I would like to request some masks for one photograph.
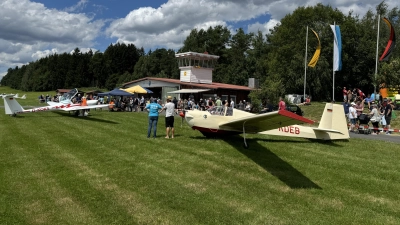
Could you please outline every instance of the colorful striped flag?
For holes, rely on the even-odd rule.
[[[342,68],[342,62],[341,57],[342,45],[340,29],[338,25],[330,25],[331,28],[334,34],[334,61],[333,70],[336,71],[340,71]]]

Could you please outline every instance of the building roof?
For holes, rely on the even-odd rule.
[[[183,52],[185,53],[181,53],[175,54],[176,59],[177,58],[186,58],[202,60],[213,59],[219,59],[219,56],[215,55],[211,55],[207,53],[188,52],[187,52]]]
[[[197,93],[209,91],[211,89],[179,89],[181,90],[171,91],[167,93],[175,94],[190,93]]]
[[[138,82],[145,80],[151,80],[160,81],[164,82],[175,83],[179,85],[183,85],[190,86],[198,88],[213,89],[226,89],[239,90],[250,91],[254,89],[246,86],[244,86],[229,84],[219,83],[213,82],[210,84],[197,83],[189,82],[183,82],[177,79],[162,78],[150,77],[145,77],[147,78],[143,78],[136,80],[131,81],[123,84],[123,86]]]

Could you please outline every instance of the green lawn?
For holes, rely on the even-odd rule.
[[[177,118],[175,139],[165,139],[164,119],[160,117],[157,139],[146,139],[147,113],[92,111],[89,117],[75,117],[61,111],[24,114],[12,117],[0,113],[0,224],[214,224],[400,224],[400,148],[398,144],[357,139],[332,142],[312,141],[304,139],[257,135],[247,135],[250,149],[244,149],[241,136],[234,136],[228,139],[206,139],[198,132],[191,129]],[[317,116],[305,110],[322,111],[322,104],[303,109],[309,117]],[[33,105],[28,94],[27,105]]]

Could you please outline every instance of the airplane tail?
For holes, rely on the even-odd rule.
[[[346,117],[345,117],[343,105],[328,103],[325,106],[324,112],[323,112],[320,123],[318,127],[320,129],[334,130],[339,132],[341,133],[331,133],[331,139],[343,139],[343,137],[349,138],[349,134],[347,124]]]
[[[318,127],[312,127],[297,125],[286,127],[279,128],[274,130],[259,132],[262,134],[277,135],[281,136],[298,137],[314,139],[329,140],[350,139],[346,118],[344,112],[343,106],[338,104],[326,103],[320,122]]]
[[[4,101],[5,113],[5,114],[10,115],[15,115],[15,114],[23,112],[24,110],[21,105],[17,102],[14,96],[15,95],[7,95],[3,96]]]
[[[26,99],[26,94],[25,94],[20,98],[22,99]]]
[[[18,93],[13,96],[16,98],[20,98]]]

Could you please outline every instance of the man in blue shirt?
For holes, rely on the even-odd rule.
[[[368,105],[368,109],[371,110],[372,110],[372,102],[375,101],[375,96],[373,93],[372,95],[368,95],[368,96],[369,97],[365,98],[365,101]]]
[[[151,103],[146,106],[147,111],[149,111],[149,123],[148,127],[147,138],[150,138],[151,130],[153,126],[153,138],[156,138],[157,124],[158,122],[159,110],[162,109],[162,106],[155,102],[156,100],[151,102]]]

